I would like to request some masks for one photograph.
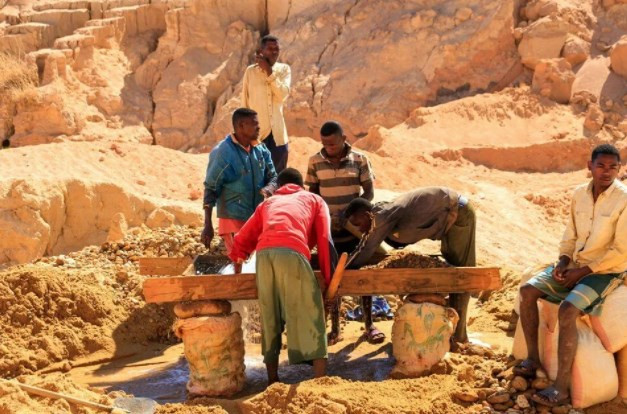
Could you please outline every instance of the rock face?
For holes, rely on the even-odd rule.
[[[166,149],[139,144],[129,145],[99,145],[95,143],[77,142],[25,148],[13,148],[3,152],[3,179],[0,183],[0,263],[24,263],[48,254],[56,254],[79,249],[86,245],[100,244],[108,238],[118,240],[123,237],[126,227],[136,227],[147,223],[157,227],[171,224],[186,225],[198,225],[202,222],[201,203],[188,199],[191,185],[201,185],[205,157],[188,155]],[[168,180],[174,180],[169,189]]]
[[[598,132],[603,126],[605,118],[604,114],[600,107],[597,103],[593,103],[588,106],[588,108],[584,122],[584,128],[592,132]]]
[[[565,58],[553,59],[541,60],[536,66],[533,78],[532,87],[533,91],[560,103],[568,103],[570,99],[573,83],[575,79],[575,75],[571,69],[571,66]]]
[[[59,136],[92,136],[89,122],[105,122],[109,129],[136,128],[134,134],[150,133],[157,144],[180,150],[207,149],[230,131],[230,111],[239,106],[240,84],[246,66],[250,64],[261,33],[270,31],[280,38],[283,50],[281,60],[292,66],[292,91],[285,108],[289,135],[314,135],[323,121],[335,118],[343,123],[350,138],[364,137],[372,125],[390,127],[404,121],[413,109],[484,91],[500,89],[513,81],[522,70],[512,31],[516,2],[491,0],[394,2],[384,0],[340,1],[247,0],[236,2],[189,0],[154,2],[116,1],[37,4],[33,11],[26,14],[29,26],[15,29],[17,38],[0,37],[0,42],[28,42],[28,50],[53,47],[63,52],[66,62],[59,53],[36,52],[43,85],[62,79],[73,87],[64,93],[75,94],[84,89],[77,81],[92,89],[79,98],[90,108],[84,118],[86,130],[71,114],[69,102],[54,110],[64,114],[50,114],[51,125],[30,128],[28,119],[36,110],[24,107],[16,141],[25,144],[48,142]],[[113,54],[101,51],[123,49],[130,73],[100,75],[100,69],[116,65]],[[104,91],[92,90],[114,82],[121,84]],[[65,73],[63,68],[71,68],[73,73]],[[132,101],[124,93],[136,96]]]
[[[623,77],[627,79],[627,35],[624,35],[612,48],[610,53],[611,63],[611,67],[614,72]]]
[[[194,0],[189,2],[185,8],[179,8],[168,11],[165,18],[167,29],[156,50],[136,72],[135,79],[139,85],[151,91],[154,103],[153,133],[157,144],[172,148],[185,150],[197,145],[211,122],[216,103],[225,90],[240,81],[245,68],[250,62],[259,37],[257,31],[263,27],[264,13],[261,1],[246,1],[227,4],[223,2]]]
[[[592,4],[570,0],[555,1],[549,0],[532,0],[525,6],[521,8],[520,15],[525,21],[526,26],[520,28],[522,34],[518,49],[524,65],[532,69],[543,59],[552,59],[560,57],[564,57],[574,66],[584,61],[589,55],[590,43],[596,21],[596,16],[592,9]]]
[[[289,133],[298,135],[316,131],[325,120],[332,118],[342,121],[349,135],[357,137],[365,135],[370,125],[377,124],[389,126],[402,122],[413,108],[448,99],[456,94],[488,89],[503,79],[519,62],[512,33],[514,3],[510,2],[494,2],[477,0],[468,2],[417,2],[391,3],[381,0],[372,0],[353,3],[322,3],[291,17],[276,33],[288,46],[284,47],[284,60],[292,66],[293,88],[286,112]]]
[[[18,101],[17,106],[17,113],[13,119],[15,132],[11,140],[12,145],[18,146],[40,144],[50,142],[54,137],[62,135],[72,135],[78,133],[84,125],[84,119],[74,111],[75,107],[68,102],[67,96],[51,85],[51,88],[39,88],[37,93]],[[45,75],[45,79],[59,76],[59,71],[55,74]],[[58,67],[50,64],[49,68]]]
[[[402,121],[414,107],[437,101],[451,95],[489,89],[501,81],[519,62],[510,28],[513,24],[513,2],[472,1],[447,3],[435,1],[424,4],[384,2],[380,0],[370,0],[354,3],[333,1],[319,2],[268,1],[268,26],[281,40],[283,51],[281,60],[292,66],[292,91],[286,110],[289,134],[312,134],[326,118],[334,118],[343,122],[350,136],[362,136],[372,124],[392,125]],[[152,91],[155,108],[153,130],[157,144],[180,149],[212,145],[230,131],[229,112],[239,105],[240,80],[258,42],[258,31],[264,24],[264,9],[253,2],[243,2],[241,8],[229,4],[228,12],[221,3],[192,1],[186,8],[170,10],[166,15],[167,29],[156,50],[136,72],[137,83]]]

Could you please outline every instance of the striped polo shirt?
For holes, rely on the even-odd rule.
[[[350,241],[354,236],[340,226],[343,211],[353,199],[359,197],[363,184],[374,180],[374,175],[368,158],[363,154],[353,150],[350,145],[346,142],[347,154],[341,159],[339,168],[335,168],[328,158],[324,148],[310,158],[305,183],[309,187],[318,183],[320,194],[329,207],[332,221],[332,234],[335,242]]]

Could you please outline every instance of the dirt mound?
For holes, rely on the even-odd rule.
[[[60,369],[69,369],[77,358],[97,353],[103,358],[128,354],[132,344],[140,345],[150,341],[176,341],[170,330],[174,317],[170,306],[147,304],[143,301],[141,287],[145,277],[138,275],[136,261],[141,256],[193,256],[206,250],[198,241],[198,228],[176,227],[152,230],[144,227],[135,229],[121,243],[105,243],[100,247],[92,246],[66,256],[48,257],[37,263],[12,267],[0,273],[0,326],[4,327],[1,333],[0,376],[7,377],[34,372],[53,364]],[[212,250],[219,250],[218,239]]]
[[[227,411],[215,404],[213,400],[206,398],[196,398],[181,404],[166,404],[157,408],[154,414],[227,414]]]
[[[518,294],[521,272],[508,269],[501,269],[501,278],[503,286],[500,290],[482,294],[477,303],[477,315],[469,317],[468,322],[469,329],[476,332],[505,332],[514,333],[518,318],[513,309],[514,303]]]
[[[98,414],[104,411],[75,404],[71,404],[62,399],[55,399],[31,395],[14,384],[4,382],[0,382],[0,413],[39,413],[62,414]],[[117,390],[106,395],[99,390],[77,385],[66,375],[57,373],[44,376],[23,376],[19,378],[19,382],[88,401],[110,406],[114,406],[115,398],[129,396]],[[158,405],[154,414],[226,414],[226,411],[209,399],[202,398],[181,404],[172,404]]]
[[[370,268],[374,269],[379,268],[439,268],[448,267],[447,263],[442,260],[439,256],[428,256],[416,253],[416,252],[400,250],[402,251],[395,251],[383,260],[375,265],[363,267],[366,269]]]
[[[480,411],[481,404],[465,404],[452,397],[464,388],[496,388],[500,382],[492,376],[492,372],[503,371],[506,358],[495,354],[488,350],[488,354],[476,355],[469,351],[469,355],[449,354],[434,369],[434,374],[422,378],[398,380],[387,380],[379,382],[356,382],[333,377],[305,381],[297,385],[275,384],[269,387],[265,392],[242,403],[242,411],[247,414],[275,413],[277,409],[285,413],[315,412],[336,413],[351,413],[355,412],[374,413],[427,413],[454,414]]]
[[[28,413],[81,414],[97,414],[103,411],[76,405],[70,405],[66,400],[48,398],[31,395],[21,389],[16,385],[8,383],[0,382],[0,413]],[[113,402],[113,398],[99,392],[81,387],[73,383],[67,376],[60,374],[55,374],[44,377],[30,376],[21,377],[20,382],[55,392],[101,404],[111,406]]]

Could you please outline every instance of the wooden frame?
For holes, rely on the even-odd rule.
[[[338,292],[339,296],[387,294],[440,293],[474,292],[498,289],[502,287],[498,268],[458,267],[449,267],[445,268],[402,268],[346,270]],[[185,276],[151,278],[144,281],[143,292],[147,303],[160,303],[210,299],[240,300],[257,298],[255,274],[240,274],[238,275],[219,275]],[[320,279],[319,271],[315,275]]]

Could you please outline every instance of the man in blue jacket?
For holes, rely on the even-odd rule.
[[[233,235],[237,233],[263,200],[276,186],[276,174],[269,150],[263,145],[252,145],[259,135],[260,129],[256,111],[246,108],[240,108],[234,111],[232,118],[234,133],[229,135],[211,150],[204,185],[204,198],[205,224],[201,236],[202,243],[208,248],[214,236],[212,217],[213,209],[217,204],[218,230],[225,243],[228,255],[233,245]]]

